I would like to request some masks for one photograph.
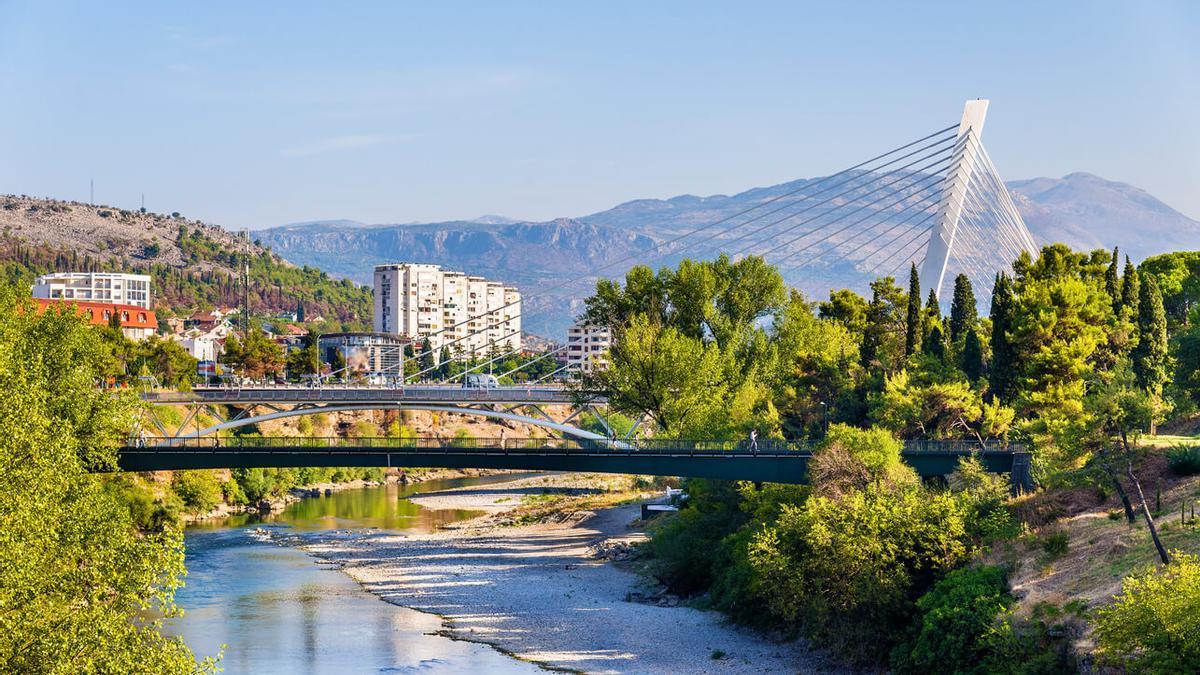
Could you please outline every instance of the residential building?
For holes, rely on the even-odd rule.
[[[43,311],[51,307],[72,307],[93,325],[100,326],[110,325],[114,315],[118,318],[123,335],[132,340],[141,341],[155,334],[159,328],[154,311],[135,305],[80,301],[60,299],[34,298],[39,310]]]
[[[575,373],[591,373],[595,368],[603,366],[606,362],[606,352],[611,346],[611,330],[606,326],[598,326],[582,323],[578,323],[571,326],[568,331],[567,350],[567,362],[568,372]]]
[[[214,337],[210,335],[199,334],[197,330],[197,334],[189,336],[171,335],[171,339],[176,340],[191,356],[199,361],[216,361],[223,352],[223,339]]]
[[[136,306],[148,310],[152,308],[151,278],[147,275],[110,272],[65,272],[44,275],[37,277],[32,288],[33,298],[71,300]]]
[[[376,266],[374,276],[374,332],[397,335],[412,340],[421,339],[437,350],[447,346],[459,358],[480,357],[494,350],[501,352],[519,350],[521,346],[520,293],[517,289],[480,277],[443,269],[433,264],[401,263]]]
[[[400,367],[405,348],[412,344],[411,340],[391,333],[369,332],[326,333],[319,338],[318,347],[322,360],[328,363],[334,362],[339,352],[348,372],[336,375],[359,374],[371,377],[399,377],[401,373]]]

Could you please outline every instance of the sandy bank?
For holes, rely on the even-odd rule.
[[[757,634],[726,624],[719,614],[685,607],[664,607],[627,601],[630,593],[641,590],[638,576],[593,556],[595,544],[606,541],[635,541],[645,536],[626,527],[639,513],[636,505],[609,509],[572,522],[515,527],[494,527],[487,516],[457,530],[406,535],[359,531],[319,534],[307,539],[305,549],[322,558],[337,562],[367,590],[393,603],[443,616],[446,636],[491,644],[518,657],[558,669],[603,673],[680,673],[835,672],[821,656],[809,652],[802,642],[775,643]],[[498,513],[547,488],[545,477],[422,495],[413,500],[433,508],[466,508]],[[576,476],[555,476],[552,486],[583,490],[587,479]]]

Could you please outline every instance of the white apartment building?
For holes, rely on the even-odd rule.
[[[32,288],[32,298],[55,299],[130,305],[152,310],[151,279],[149,275],[106,272],[64,272],[38,276]]]
[[[521,348],[521,297],[518,290],[496,282],[454,271],[444,270],[433,264],[400,263],[376,266],[374,276],[374,330],[379,333],[389,333],[412,339],[426,339],[434,350],[447,345],[453,354],[462,358],[483,356],[494,349],[504,353]]]
[[[597,367],[603,366],[606,362],[605,353],[611,346],[611,330],[606,326],[596,326],[588,324],[578,323],[571,326],[568,331],[567,350],[567,372],[572,373],[591,373]]]

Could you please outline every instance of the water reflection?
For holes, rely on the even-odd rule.
[[[480,672],[527,673],[539,670],[484,646],[428,635],[441,627],[439,618],[385,603],[362,590],[346,574],[326,568],[301,551],[255,538],[253,526],[286,527],[305,530],[374,527],[393,530],[427,530],[474,514],[466,511],[434,511],[422,509],[402,498],[413,493],[510,480],[511,476],[429,482],[414,486],[396,485],[348,491],[294,503],[282,512],[268,517],[239,516],[189,529],[186,535],[188,578],[176,598],[186,615],[170,622],[170,631],[182,636],[198,655],[214,654],[226,645],[222,666],[227,673]]]

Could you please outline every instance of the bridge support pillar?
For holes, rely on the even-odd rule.
[[[1032,493],[1036,487],[1032,473],[1031,456],[1028,451],[1015,451],[1013,455],[1012,468],[1010,474],[1010,483],[1013,496],[1019,496],[1023,494]]]
[[[982,131],[989,101],[983,98],[966,102],[958,133],[957,156],[946,176],[934,228],[931,233],[924,260],[920,272],[920,279],[923,286],[932,289],[939,299],[948,261],[964,206],[968,187],[974,167],[976,150],[971,144],[970,135],[978,142]]]

